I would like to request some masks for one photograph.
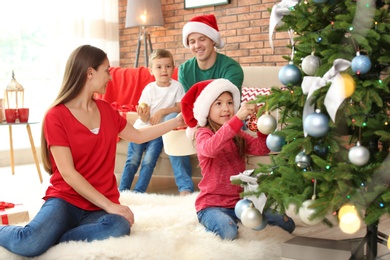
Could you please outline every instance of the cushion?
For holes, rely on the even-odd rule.
[[[271,89],[269,88],[265,88],[245,87],[245,85],[242,89],[242,97],[241,99],[242,103],[248,102],[255,99],[257,95],[269,95]],[[258,131],[257,126],[257,118],[255,113],[254,115],[250,117],[245,120],[246,127],[253,132],[257,132]],[[259,107],[265,104],[261,103],[257,105]]]

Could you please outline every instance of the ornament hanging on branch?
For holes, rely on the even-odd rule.
[[[314,186],[312,198],[303,202],[302,205],[299,210],[298,214],[301,220],[306,224],[312,226],[316,225],[321,222],[322,222],[324,218],[318,217],[314,218],[312,217],[315,212],[316,212],[314,208],[312,208],[312,205],[315,200],[316,196],[316,180],[314,180]]]
[[[268,111],[257,119],[257,128],[261,133],[266,135],[270,134],[274,132],[277,126],[277,121]]]
[[[308,134],[313,137],[321,137],[325,136],[328,132],[329,128],[329,118],[325,115],[319,112],[321,111],[317,109],[314,113],[308,115],[304,120],[304,131]]]
[[[351,67],[353,71],[357,74],[366,74],[371,68],[371,62],[367,55],[360,55],[360,51],[357,51],[356,55],[353,59],[351,63]]]
[[[255,112],[249,119],[248,118],[247,125],[248,129],[252,131],[253,132],[258,132],[257,122],[258,122],[257,116]]]
[[[357,166],[362,166],[366,164],[369,160],[370,156],[369,150],[365,147],[360,144],[360,142],[357,142],[356,146],[352,147],[349,152],[348,155],[350,162]]]
[[[259,210],[254,207],[253,203],[251,203],[247,208],[242,211],[241,216],[241,221],[244,226],[250,228],[254,229],[257,228],[262,225],[263,217]]]
[[[314,50],[311,54],[311,55],[306,56],[302,61],[301,68],[302,66],[302,71],[307,75],[311,76],[315,75],[316,70],[317,71],[321,64],[321,62],[320,58],[314,55]]]
[[[242,212],[252,204],[252,201],[248,199],[245,198],[240,200],[236,203],[234,210],[235,214],[236,214],[237,218],[241,219],[241,216]]]
[[[305,151],[301,151],[303,152],[298,153],[295,158],[295,163],[296,161],[297,166],[303,169],[304,169],[310,166],[311,164],[311,160],[310,156],[305,153]]]
[[[268,148],[269,149],[273,152],[277,152],[281,151],[282,148],[286,143],[284,138],[278,135],[277,136],[277,132],[272,133],[274,134],[269,134],[266,139],[266,144]]]
[[[302,221],[303,222],[308,225],[312,226],[316,225],[321,222],[322,222],[323,219],[321,218],[316,218],[312,219],[312,215],[316,212],[315,211],[311,206],[313,204],[314,200],[315,199],[311,199],[303,202],[303,203],[299,210],[299,216]]]
[[[290,61],[288,65],[283,66],[279,71],[278,74],[278,78],[281,83],[285,85],[294,85],[298,84],[301,80],[302,79],[302,75],[300,69],[296,66],[294,65],[292,61]]]

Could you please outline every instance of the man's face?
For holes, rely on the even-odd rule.
[[[190,49],[192,53],[196,58],[196,59],[200,61],[204,61],[210,58],[211,54],[215,51],[214,47],[215,43],[209,38],[203,34],[197,33],[191,33],[188,37],[188,44]]]

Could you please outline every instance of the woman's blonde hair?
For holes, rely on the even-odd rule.
[[[107,54],[99,48],[89,45],[83,45],[74,50],[69,57],[66,65],[63,79],[61,87],[57,96],[53,103],[49,107],[47,111],[56,106],[60,104],[64,104],[75,98],[82,90],[85,85],[87,78],[87,73],[89,68],[97,69],[107,58]],[[50,174],[52,174],[52,166],[50,158],[50,153],[44,133],[44,129],[46,116],[46,112],[42,121],[41,142],[41,156],[44,169]]]

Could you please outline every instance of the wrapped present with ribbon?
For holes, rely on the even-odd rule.
[[[5,225],[16,224],[29,221],[29,214],[27,210],[23,205],[19,204],[15,204],[7,202],[0,201],[0,223],[1,225]]]

